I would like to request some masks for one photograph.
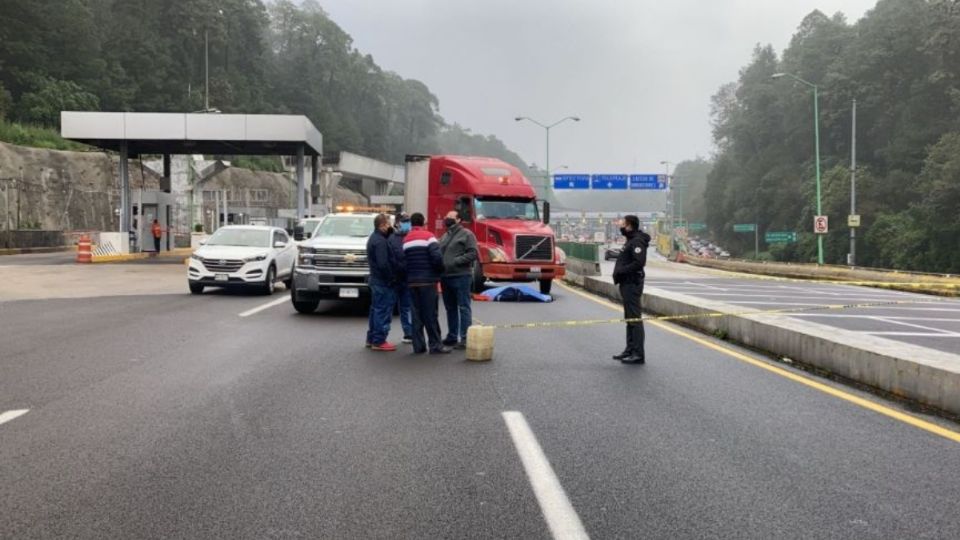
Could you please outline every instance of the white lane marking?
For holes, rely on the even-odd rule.
[[[19,410],[12,410],[0,413],[0,424],[3,424],[21,416],[29,412],[29,409],[23,409]]]
[[[902,332],[888,332],[884,331],[878,332],[869,331],[859,332],[862,333],[875,336],[894,336],[917,337],[955,338],[960,338],[960,334],[954,333],[949,334],[939,333]]]
[[[918,329],[941,333],[945,335],[955,335],[955,333],[950,331],[932,327],[899,321],[882,317],[872,317],[872,319],[897,325],[900,325]]]
[[[515,411],[503,411],[502,415],[512,438],[545,519],[554,539],[585,539],[589,538],[576,512],[570,502],[547,458],[521,412]]]
[[[831,318],[855,318],[874,319],[878,316],[862,314],[833,314],[811,313],[795,313],[789,316],[794,317]],[[888,320],[942,322],[949,322],[960,323],[960,319],[952,318],[913,317],[909,316],[883,316],[882,318]]]
[[[283,297],[273,300],[267,303],[243,312],[239,314],[239,317],[248,317],[270,308],[280,305],[286,302],[289,302],[289,298],[287,296],[283,296]]]

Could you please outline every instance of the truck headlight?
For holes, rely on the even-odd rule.
[[[566,256],[565,252],[562,249],[558,247],[556,248],[555,249],[556,255],[555,255],[557,260],[559,264],[565,264]]]
[[[492,247],[488,249],[489,258],[491,262],[500,263],[507,262],[507,256],[505,252],[500,248]]]

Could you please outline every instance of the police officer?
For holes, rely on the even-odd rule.
[[[650,240],[650,236],[641,230],[638,216],[628,215],[622,219],[620,231],[627,239],[616,261],[613,277],[614,283],[618,285],[624,308],[625,319],[639,319],[642,315],[641,301],[645,275],[644,270]],[[621,354],[615,355],[612,358],[626,364],[645,364],[644,340],[645,336],[642,321],[627,322],[626,335],[626,348]]]

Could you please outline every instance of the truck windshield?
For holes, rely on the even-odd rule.
[[[490,219],[514,219],[539,221],[539,214],[536,202],[532,200],[522,199],[482,198],[478,197],[475,201],[475,212],[477,220]]]
[[[314,237],[344,236],[353,237],[367,237],[374,231],[374,217],[370,216],[330,216],[325,218],[315,232]]]

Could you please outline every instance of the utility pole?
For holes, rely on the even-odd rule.
[[[209,105],[209,58],[208,35],[208,29],[205,28],[204,33],[204,41],[205,59],[204,63],[205,77],[204,109],[204,112],[208,112],[210,108]]]
[[[851,216],[856,214],[856,118],[857,104],[855,98],[852,102],[851,155],[851,208],[850,212]],[[850,251],[848,263],[851,267],[856,265],[856,227],[849,226],[850,236]]]
[[[24,183],[23,182],[23,169],[22,165],[19,169],[20,175],[20,179],[17,185],[17,201],[16,226],[17,230],[21,230],[21,207],[22,191]]]

